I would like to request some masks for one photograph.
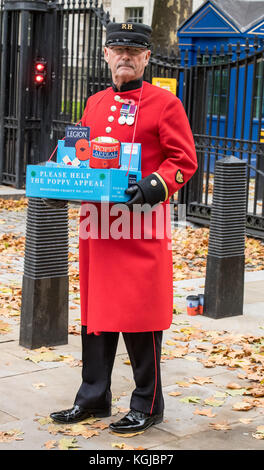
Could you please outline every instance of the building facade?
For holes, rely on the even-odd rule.
[[[120,3],[120,0],[104,0],[103,3],[104,9],[110,13],[110,18],[115,20],[117,22],[131,21],[136,22],[143,23],[151,25],[154,2],[154,0],[123,0]]]
[[[154,4],[154,0],[122,0],[120,3],[120,0],[103,0],[103,4],[105,11],[110,11],[110,18],[115,20],[116,22],[131,21],[148,24],[151,25],[152,21],[153,10]],[[203,0],[192,0],[192,11],[195,11],[203,2]]]
[[[207,47],[209,52],[212,52],[215,45],[218,53],[222,45],[227,46],[228,43],[235,44],[239,41],[241,45],[242,54],[243,53],[246,37],[249,41],[250,48],[253,48],[255,37],[264,38],[264,0],[209,0],[202,2],[199,0],[194,0],[193,6],[199,8],[193,9],[193,13],[187,20],[182,23],[178,29],[179,46],[182,50],[189,49],[191,60],[191,65],[195,63],[198,47],[203,55]]]

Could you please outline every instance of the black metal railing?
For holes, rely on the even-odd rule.
[[[210,210],[212,202],[212,190],[214,183],[214,168],[217,160],[228,155],[233,155],[247,162],[247,226],[248,232],[261,235],[264,229],[264,146],[261,142],[261,128],[264,127],[263,72],[264,51],[263,42],[255,40],[252,53],[247,42],[242,54],[239,43],[233,48],[230,44],[224,51],[224,45],[218,55],[215,51],[210,55],[207,50],[203,56],[198,53],[196,64],[190,68],[190,80],[188,93],[193,96],[189,117],[194,135],[199,167],[189,186],[190,191],[186,194],[187,214],[191,220],[204,223],[210,219]]]

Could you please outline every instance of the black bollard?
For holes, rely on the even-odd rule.
[[[244,278],[244,274],[245,254],[244,256],[245,242],[246,212],[246,162],[232,156],[217,161],[215,166],[213,198],[211,213],[208,252],[206,272],[204,303],[204,315],[213,318],[219,318],[239,315],[243,315]]]
[[[68,208],[60,209],[49,209],[41,199],[35,198],[29,198],[28,202],[23,282],[22,287],[22,298],[20,332],[19,345],[32,349],[44,346],[54,346],[68,343],[68,268]]]

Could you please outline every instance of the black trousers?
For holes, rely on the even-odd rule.
[[[162,391],[160,368],[160,364],[162,337],[162,331],[157,331],[153,332],[127,333],[122,333],[133,370],[133,374],[136,387],[132,394],[130,404],[131,409],[150,414],[159,414],[163,412],[164,406]],[[105,332],[98,336],[86,333],[86,327],[82,326],[82,359],[83,363],[82,372],[82,383],[76,396],[75,403],[87,409],[100,410],[106,409],[111,407],[112,394],[111,393],[111,376],[117,348],[119,333],[113,332]]]

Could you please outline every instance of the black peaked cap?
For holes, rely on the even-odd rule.
[[[152,30],[150,26],[144,24],[128,22],[129,23],[117,23],[111,22],[107,24],[106,35],[106,46],[121,46],[134,47],[149,48],[151,44],[150,38]]]

